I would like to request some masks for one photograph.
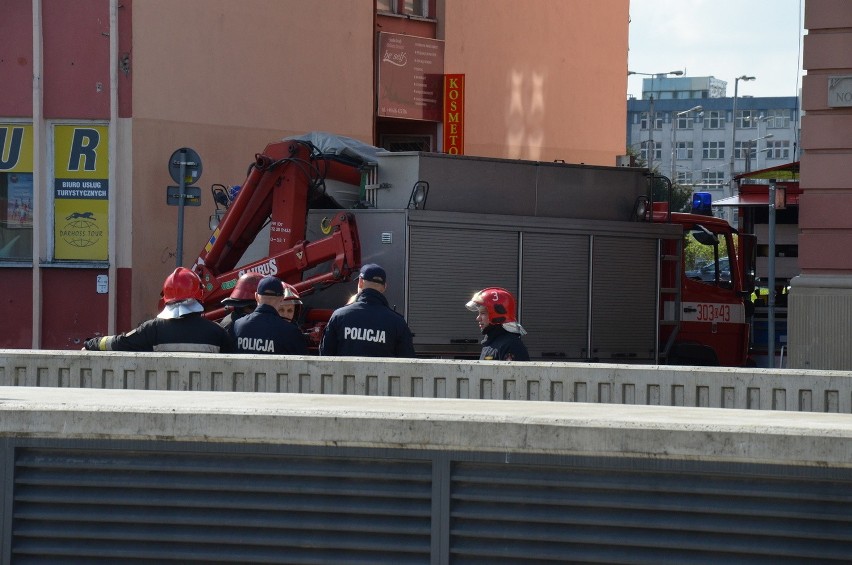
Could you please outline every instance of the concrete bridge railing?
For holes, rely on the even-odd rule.
[[[544,362],[516,363],[417,359],[413,360],[236,355],[199,355],[179,353],[142,353],[29,350],[0,350],[0,386],[61,387],[115,389],[297,393],[438,398],[523,400],[797,411],[852,413],[852,372],[778,369],[748,369]]]

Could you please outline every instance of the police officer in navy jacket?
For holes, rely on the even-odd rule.
[[[403,317],[390,308],[384,293],[386,289],[387,279],[385,270],[377,264],[366,264],[361,269],[358,281],[358,293],[354,302],[338,309],[333,313],[325,329],[319,350],[321,355],[385,357],[414,357],[413,335]]]
[[[254,312],[236,320],[233,327],[236,350],[239,353],[307,355],[308,351],[306,341],[297,325],[279,315],[278,306],[288,299],[288,286],[276,277],[271,275],[262,278],[258,284],[255,296],[258,305]]]

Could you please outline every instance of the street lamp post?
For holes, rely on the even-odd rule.
[[[635,75],[651,77],[651,92],[649,100],[649,123],[648,121],[649,130],[647,146],[647,159],[649,172],[653,175],[653,129],[655,120],[654,111],[654,104],[653,85],[654,79],[658,76],[665,77],[669,75],[679,76],[683,75],[683,71],[678,70],[661,73],[646,73],[631,71],[628,70],[627,76]]]
[[[676,113],[675,117],[672,121],[671,136],[671,170],[670,179],[675,182],[677,152],[676,145],[676,129],[677,121],[680,117],[688,114],[692,112],[699,112],[703,111],[703,107],[700,104],[687,110]]]
[[[755,80],[754,76],[743,75],[735,78],[735,85],[732,112],[732,139],[730,155],[730,178],[731,196],[734,196],[735,179],[734,181],[735,171],[735,145],[737,121],[736,110],[737,112],[738,83],[740,80],[747,81]]]
[[[759,143],[760,140],[772,138],[775,134],[769,133],[770,134],[747,141],[745,161],[745,172],[751,172],[751,150],[753,143],[756,147],[757,151],[755,157],[757,163],[755,168],[760,169],[759,162],[759,156],[760,152]]]

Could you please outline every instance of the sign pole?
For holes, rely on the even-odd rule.
[[[173,152],[169,160],[169,171],[172,178],[178,185],[167,187],[167,205],[178,205],[176,266],[180,268],[183,264],[183,242],[184,220],[184,209],[186,205],[200,205],[200,188],[193,186],[187,186],[189,177],[189,184],[196,182],[200,179],[202,168],[201,160],[198,154],[191,148],[183,147]]]
[[[177,231],[177,240],[176,267],[181,267],[183,263],[183,241],[185,188],[186,156],[186,151],[182,149],[180,152],[180,172],[178,212]]]

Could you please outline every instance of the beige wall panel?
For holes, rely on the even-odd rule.
[[[849,54],[852,50],[852,33],[838,33],[828,32],[816,33],[812,32],[804,36],[803,69],[841,69],[849,67]]]
[[[838,162],[852,163],[852,154],[848,151],[837,151],[839,152],[823,153],[805,152],[801,158],[800,177],[800,185],[806,189],[803,197],[807,197],[812,189],[852,188],[852,175],[849,170],[849,166],[838,166]]]
[[[799,237],[799,264],[803,272],[820,273],[838,272],[843,273],[852,273],[852,232],[845,230],[823,230],[817,231],[811,230],[803,231]]]
[[[242,184],[256,153],[262,152],[268,143],[280,138],[280,131],[272,129],[243,128],[136,119],[133,130],[134,160],[136,164],[133,171],[134,200],[133,213],[133,322],[137,323],[156,314],[157,302],[164,278],[176,267],[178,206],[166,206],[166,186],[175,184],[168,172],[168,159],[176,149],[186,146],[196,150],[201,158],[203,166],[202,176],[198,184],[201,188],[201,206],[184,208],[184,226],[183,266],[191,266],[210,237],[209,218],[214,208],[210,188],[215,182],[227,185]]]
[[[852,70],[824,70],[816,71],[810,70],[807,75],[803,77],[802,100],[802,104],[804,112],[810,112],[826,110],[836,113],[846,113],[852,115],[852,107],[829,107],[828,102],[829,94],[828,96],[829,77],[834,76],[844,76],[852,74]],[[852,9],[852,3],[850,3],[850,9]]]
[[[852,107],[847,113],[833,112],[826,114],[806,114],[802,119],[803,124],[801,142],[804,150],[843,148],[852,147]]]
[[[270,142],[309,131],[324,130],[372,142],[373,92],[373,0],[350,0],[336,3],[333,11],[327,3],[300,2],[293,0],[182,0],[178,11],[170,0],[149,0],[134,3],[134,43],[132,69],[134,74],[133,181],[133,287],[132,322],[136,324],[155,315],[162,282],[176,266],[178,208],[165,203],[166,186],[174,183],[167,170],[168,156],[184,145],[198,151],[203,163],[201,207],[186,207],[184,216],[183,265],[191,265],[211,235],[207,222],[214,208],[209,187],[214,183],[241,184],[254,157]]]
[[[373,97],[373,0],[350,0],[333,3],[334,9],[329,9],[329,3],[288,0],[182,0],[176,10],[173,0],[149,0],[133,3],[134,29],[133,65],[134,81],[134,118],[279,130],[283,135],[323,129],[371,142]]]
[[[849,226],[849,215],[852,208],[852,193],[842,190],[809,190],[800,198],[800,209],[799,216],[800,226],[811,226],[816,229],[843,229]]]
[[[521,3],[508,0],[447,1],[444,36],[446,40],[445,69],[447,73],[466,72],[466,154],[551,161],[555,159],[599,165],[615,165],[615,156],[625,152],[626,93],[627,83],[628,0],[530,0]]]
[[[825,28],[835,28],[852,27],[852,11],[849,0],[807,0],[805,3],[805,27],[810,29]]]

